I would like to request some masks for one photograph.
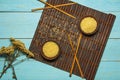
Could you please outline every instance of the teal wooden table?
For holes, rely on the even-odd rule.
[[[31,13],[31,9],[40,7],[44,7],[44,4],[43,4],[36,0],[0,0],[0,47],[4,46],[8,46],[10,44],[9,39],[11,37],[13,37],[20,40],[24,42],[28,49],[30,45],[30,44],[37,26],[39,20],[42,13],[42,11],[32,12]],[[74,1],[86,6],[93,8],[106,13],[111,13],[117,16],[113,27],[108,41],[99,67],[96,75],[95,80],[120,80],[120,0],[74,0]],[[30,59],[26,61],[15,66],[15,70],[18,78],[18,80],[82,80],[80,77],[73,75],[70,79],[69,75],[70,74],[66,72],[50,66],[46,64],[42,63],[32,59]],[[12,80],[12,73],[10,68],[4,76],[3,76],[1,80]],[[4,58],[0,58],[0,72],[1,72],[3,65]],[[18,61],[25,57],[24,54],[23,56],[17,59],[17,61]]]

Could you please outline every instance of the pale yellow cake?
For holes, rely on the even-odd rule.
[[[43,48],[43,53],[46,57],[51,58],[52,58],[58,55],[59,51],[59,47],[57,43],[56,45],[56,43],[52,41],[49,41],[44,44],[42,50]]]
[[[85,17],[85,19],[84,17],[80,23],[80,26],[82,31],[87,34],[91,34],[92,33],[96,30],[97,26],[97,22],[94,18],[90,17]]]

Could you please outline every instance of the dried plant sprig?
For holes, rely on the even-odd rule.
[[[13,75],[13,79],[17,80],[17,78],[14,67],[15,66],[11,65],[12,70],[13,72],[12,71]]]
[[[5,54],[6,54],[10,55],[14,53],[14,46],[5,47],[3,46],[0,50],[0,55]]]
[[[10,68],[11,68],[12,64],[16,59],[18,56],[18,52],[16,55],[12,54],[13,55],[7,55],[6,59],[5,60],[7,59],[7,64],[8,62],[7,66],[4,67],[3,70],[0,75],[0,78],[2,78],[2,77],[6,71]]]
[[[49,3],[48,3],[43,0],[39,0],[43,3],[46,4],[51,7],[67,15],[70,17],[71,17],[75,19],[77,18],[72,15],[58,8],[54,6]]]
[[[24,44],[24,43],[19,40],[15,40],[14,38],[10,38],[10,40],[12,44],[12,45],[8,47],[4,47],[4,45],[0,50],[0,55],[6,55],[5,58],[4,67],[3,65],[3,70],[0,75],[0,78],[2,78],[2,77],[6,71],[10,68],[12,68],[13,74],[13,78],[16,80],[17,80],[16,74],[15,73],[14,66],[13,62],[15,61],[18,56],[19,58],[19,54],[21,54],[17,51],[20,51],[25,53],[30,57],[34,57],[34,54],[27,49],[26,48]],[[23,62],[23,61],[24,60],[20,61]]]
[[[77,4],[74,2],[70,3],[69,3],[56,5],[53,7],[60,7],[72,5]],[[53,8],[49,6],[47,7],[41,8],[37,8],[30,10],[33,12],[39,10],[48,9]]]
[[[13,66],[15,66],[29,59],[28,57],[25,58],[13,64]]]
[[[30,57],[34,57],[34,54],[26,48],[24,43],[19,40],[15,40],[14,38],[10,38],[11,42],[15,48],[26,54]]]

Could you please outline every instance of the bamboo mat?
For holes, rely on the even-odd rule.
[[[77,57],[81,65],[82,70],[85,78],[88,80],[94,80],[95,76],[96,73],[104,50],[109,36],[115,19],[115,16],[111,14],[108,14],[95,10],[79,4],[75,4],[73,5],[61,7],[59,8],[70,14],[76,17],[76,19],[74,19],[52,8],[43,10],[43,12],[34,35],[33,39],[31,43],[30,49],[35,55],[35,59],[40,61],[41,62],[45,63],[63,70],[70,72],[74,55],[74,54],[70,45],[68,38],[66,34],[70,34],[74,47],[75,49],[77,46],[77,42],[79,35],[81,32],[79,28],[80,26],[80,22],[83,18],[87,16],[91,16],[95,18],[98,24],[98,32],[95,34],[91,36],[87,36],[83,34],[79,48],[78,52]],[[47,41],[49,41],[50,40],[54,41],[59,44],[60,48],[60,55],[56,60],[52,61],[45,60],[41,55],[41,53],[42,45]],[[70,1],[64,0],[47,0],[47,2],[53,5],[64,4],[62,3],[67,3]],[[80,76],[79,73],[79,71],[77,66],[76,63],[73,72],[73,74]]]

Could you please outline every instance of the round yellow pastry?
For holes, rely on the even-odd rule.
[[[85,19],[84,17],[80,23],[80,28],[85,34],[89,34],[94,33],[97,27],[97,22],[94,18],[90,17],[85,17]]]
[[[52,58],[56,57],[59,53],[59,48],[58,44],[52,41],[49,41],[44,44],[42,50],[43,48],[43,53],[46,59],[46,56],[48,58]]]

